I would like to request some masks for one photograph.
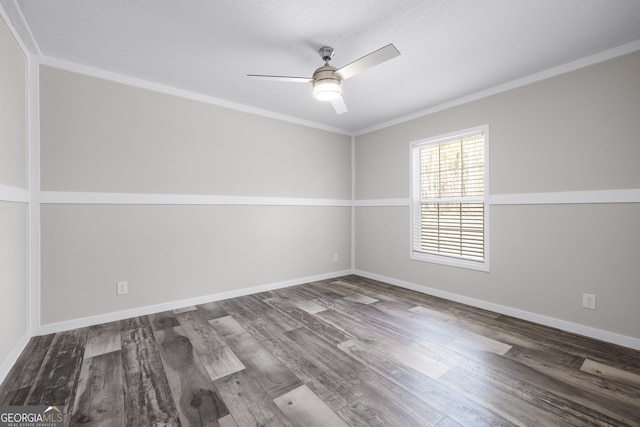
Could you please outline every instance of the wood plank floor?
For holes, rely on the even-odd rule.
[[[68,425],[115,426],[306,426],[640,426],[640,352],[355,276],[347,276],[203,305],[33,338],[0,388],[0,405],[57,405],[64,408]]]

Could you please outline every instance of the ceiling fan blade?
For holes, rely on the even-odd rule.
[[[247,78],[248,77],[255,79],[274,81],[286,82],[305,83],[309,83],[313,80],[311,78],[303,77],[281,76],[265,75],[261,75],[247,74]]]
[[[348,111],[347,107],[342,97],[340,97],[330,102],[332,105],[335,111],[338,115],[342,114]]]
[[[375,51],[344,66],[335,71],[345,80],[359,73],[396,57],[400,55],[400,53],[392,43]]]

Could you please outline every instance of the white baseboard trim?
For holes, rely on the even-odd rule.
[[[16,362],[18,358],[25,348],[31,338],[28,331],[26,331],[20,338],[14,347],[5,359],[0,366],[0,383],[4,382],[7,375]]]
[[[640,339],[635,338],[587,326],[518,309],[437,289],[377,274],[355,269],[353,274],[394,285],[419,292],[491,311],[563,330],[569,332],[630,348],[640,351]]]
[[[205,303],[239,297],[272,290],[289,287],[320,280],[325,280],[352,274],[353,270],[343,270],[323,274],[260,285],[252,287],[229,291],[176,301],[147,306],[116,312],[102,314],[94,316],[70,320],[61,322],[42,325],[37,329],[36,335],[43,335],[71,330],[95,325],[105,323],[182,308]]]

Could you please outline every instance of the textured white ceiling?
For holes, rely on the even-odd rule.
[[[3,7],[28,47],[36,53],[146,80],[352,132],[364,129],[507,82],[635,41],[640,40],[640,0],[324,0],[271,0],[267,1],[203,0],[0,0]],[[310,85],[252,80],[246,78],[246,73],[309,76],[322,62],[316,50],[325,44],[336,49],[332,65],[339,67],[389,43],[394,43],[402,55],[350,79],[344,83],[344,99],[350,109],[346,114],[336,115],[331,105],[313,99]]]

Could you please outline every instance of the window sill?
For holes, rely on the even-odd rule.
[[[490,271],[488,259],[481,261],[477,261],[466,259],[441,255],[429,254],[413,251],[411,251],[410,258],[412,260],[437,264],[445,265],[453,267],[468,269],[486,272]]]

